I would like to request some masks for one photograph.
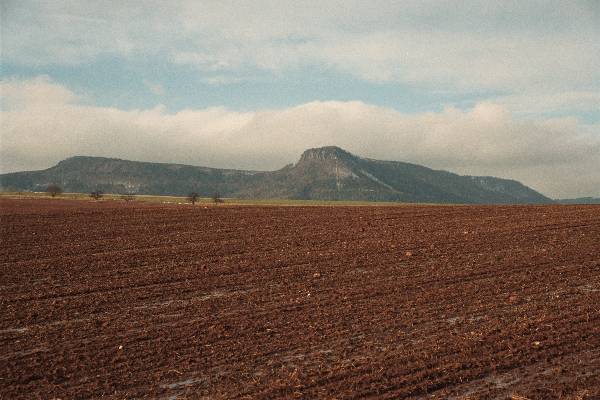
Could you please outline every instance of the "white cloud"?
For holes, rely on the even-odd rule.
[[[24,1],[2,3],[2,57],[11,62],[32,65],[86,63],[107,55],[138,60],[155,56],[179,65],[195,65],[202,77],[211,72],[226,77],[228,83],[244,80],[253,69],[282,72],[307,65],[323,66],[370,81],[411,83],[428,90],[479,91],[483,90],[500,92],[509,97],[503,103],[511,107],[521,107],[543,97],[544,102],[536,104],[536,109],[546,112],[556,111],[556,104],[548,95],[562,98],[568,107],[589,110],[595,108],[600,91],[600,7],[597,1],[578,1],[542,0],[502,3],[483,0],[462,3],[439,1],[340,1],[207,1],[94,1],[46,1],[31,3]],[[569,93],[591,93],[569,101]],[[221,78],[207,77],[217,84]]]
[[[438,113],[402,114],[392,109],[355,102],[312,102],[289,108],[248,112],[238,112],[219,107],[168,113],[161,107],[145,110],[123,110],[74,103],[77,96],[68,89],[44,78],[28,81],[5,81],[0,88],[3,100],[8,106],[2,110],[0,157],[3,171],[44,168],[72,155],[83,154],[162,162],[177,162],[228,168],[275,169],[295,161],[305,148],[334,144],[360,155],[373,158],[407,161],[466,174],[486,174],[517,179],[553,197],[592,195],[599,196],[600,126],[583,124],[572,118],[525,120],[515,119],[505,106],[492,103],[481,103],[466,111],[450,107]]]
[[[40,77],[25,81],[14,79],[6,79],[0,81],[0,93],[2,104],[2,109],[12,108],[29,107],[34,107],[38,105],[44,106],[54,104],[64,104],[74,102],[79,97],[66,87],[53,83],[48,76],[38,76]]]
[[[545,34],[540,38],[535,32],[514,34],[510,33],[494,34],[466,32],[428,31],[394,31],[354,35],[332,40],[322,47],[322,58],[339,68],[373,81],[396,81],[423,84],[430,87],[466,89],[492,89],[525,92],[551,88],[562,91],[572,87],[580,87],[600,77],[596,67],[600,61],[600,44],[570,33]],[[597,83],[594,89],[599,90]]]

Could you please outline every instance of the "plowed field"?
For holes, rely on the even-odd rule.
[[[585,399],[600,398],[600,206],[590,206],[213,207],[130,203],[113,201],[0,200],[0,399],[60,398],[248,398],[472,398]]]

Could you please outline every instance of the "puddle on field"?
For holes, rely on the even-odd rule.
[[[228,292],[216,291],[200,297],[194,298],[194,300],[203,301],[204,301],[216,298],[227,297],[232,296],[240,292],[238,291]]]
[[[358,268],[349,269],[347,272],[346,270],[346,274],[351,275],[359,275],[368,274],[372,271],[368,269],[361,267],[356,267]]]
[[[135,306],[134,309],[148,309],[164,307],[174,303],[178,301],[175,300],[168,300],[168,301],[146,304],[138,306]]]
[[[0,360],[4,361],[9,360],[13,358],[17,358],[24,357],[28,355],[49,351],[49,349],[45,347],[37,347],[39,348],[34,348],[32,349],[13,352],[11,352],[0,355]]]
[[[288,363],[300,360],[303,360],[306,356],[303,354],[290,354],[292,355],[285,356],[281,358],[281,361],[285,363]]]
[[[466,390],[457,395],[446,397],[449,400],[458,400],[467,399],[483,390],[494,388],[492,389],[506,390],[520,382],[520,378],[516,376],[513,373],[509,372],[502,374],[493,374],[483,378],[470,382],[466,382],[461,386],[466,386]],[[493,397],[495,398],[502,399],[507,398],[503,395],[500,397]]]
[[[509,373],[505,374],[491,376],[489,380],[496,388],[503,389],[512,387],[520,381],[520,378]]]
[[[592,284],[588,284],[580,286],[579,285],[578,289],[585,292],[600,292],[600,288],[599,288]]]
[[[177,299],[169,300],[161,302],[146,304],[134,307],[134,309],[150,309],[157,308],[166,307],[173,304],[183,304],[197,302],[201,302],[213,299],[221,298],[230,297],[237,295],[249,293],[252,290],[247,290],[223,291],[218,290],[205,294],[201,296],[192,297],[184,299]]]
[[[447,318],[446,321],[448,324],[453,325],[459,322],[462,322],[463,318],[458,316],[455,317]]]
[[[9,328],[2,330],[0,330],[0,334],[11,333],[25,333],[31,329],[44,328],[50,328],[62,325],[74,324],[79,323],[84,323],[90,320],[93,317],[86,317],[84,318],[78,318],[68,319],[49,321],[37,323],[32,324],[25,327],[15,328]]]
[[[0,334],[11,333],[23,333],[27,331],[29,329],[25,327],[21,327],[23,328],[9,328],[1,330],[0,329]]]
[[[450,325],[454,325],[459,323],[468,322],[470,323],[480,321],[485,319],[485,317],[483,316],[472,315],[467,318],[466,316],[457,316],[446,318],[445,321]]]
[[[166,389],[177,389],[193,385],[197,383],[205,382],[205,379],[201,378],[190,378],[188,379],[168,384],[165,384],[161,385],[161,388]]]
[[[327,356],[332,354],[335,352],[331,349],[322,349],[320,350],[316,350],[312,352],[305,353],[301,353],[282,355],[280,359],[282,363],[286,364],[290,364],[294,367],[296,362],[301,362],[305,360],[323,355]]]

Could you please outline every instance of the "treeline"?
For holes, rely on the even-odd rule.
[[[46,192],[53,198],[63,193],[62,187],[57,184],[52,183],[46,187]],[[199,193],[195,192],[188,193],[187,199],[193,206],[201,200]],[[103,198],[104,194],[101,190],[96,190],[89,193],[89,197],[95,200],[99,200]],[[211,196],[210,200],[215,204],[219,204],[224,202],[224,200],[218,191]],[[128,202],[135,200],[135,194],[126,194],[120,196],[121,199]]]

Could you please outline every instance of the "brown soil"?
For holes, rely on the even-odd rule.
[[[0,203],[0,399],[39,398],[249,398],[463,398],[600,399],[600,206],[223,207],[77,201],[4,199]]]

